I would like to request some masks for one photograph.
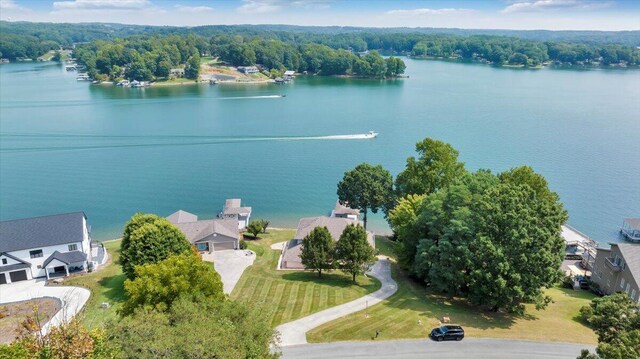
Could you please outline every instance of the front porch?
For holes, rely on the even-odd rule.
[[[47,279],[59,277],[66,277],[73,273],[88,271],[87,255],[84,253],[79,251],[75,251],[63,253],[56,251],[46,259],[43,265]]]

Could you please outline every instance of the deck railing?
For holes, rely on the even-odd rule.
[[[615,264],[617,263],[613,262],[612,258],[607,257],[606,259],[605,257],[605,262],[608,267],[615,272],[619,272],[622,268],[620,264]]]

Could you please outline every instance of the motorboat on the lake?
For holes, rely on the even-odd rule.
[[[369,131],[368,133],[364,134],[364,138],[376,138],[378,135],[378,133],[373,131]]]

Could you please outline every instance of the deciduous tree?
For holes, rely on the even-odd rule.
[[[191,246],[182,232],[166,219],[153,214],[136,213],[130,220],[125,227],[123,237],[121,244],[120,263],[124,272],[130,280],[135,277],[135,266],[144,264],[155,263],[165,259],[172,255],[179,254],[191,251]]]
[[[341,270],[352,275],[353,282],[356,283],[356,276],[363,274],[368,270],[375,260],[374,250],[367,240],[367,233],[363,226],[350,224],[346,227],[340,237],[336,245],[335,252],[335,258]]]
[[[211,263],[203,262],[200,256],[195,250],[191,252],[172,256],[159,262],[141,265],[135,268],[136,274],[135,279],[125,281],[124,287],[127,298],[122,307],[121,313],[125,315],[132,314],[136,308],[146,307],[161,311],[165,311],[171,308],[172,303],[179,298],[188,298],[194,301],[198,298],[203,298],[210,301],[224,301],[225,297],[220,276],[214,269]]]
[[[416,144],[416,151],[419,155],[418,159],[412,156],[406,159],[406,169],[398,175],[395,182],[396,192],[400,198],[409,194],[429,194],[452,184],[465,173],[464,164],[458,161],[458,151],[448,144],[431,138],[427,138]]]
[[[305,269],[318,272],[318,276],[321,277],[323,269],[325,272],[334,268],[335,243],[330,233],[326,227],[316,227],[303,239],[300,257]]]
[[[374,166],[363,162],[352,170],[345,173],[343,178],[337,185],[337,193],[340,203],[348,205],[350,208],[359,209],[364,213],[364,227],[367,228],[367,214],[370,209],[374,214],[388,202],[393,189],[393,180],[391,174],[380,165]]]

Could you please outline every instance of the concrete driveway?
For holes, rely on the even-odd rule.
[[[24,301],[37,298],[48,297],[56,298],[61,301],[61,309],[52,317],[50,321],[43,326],[43,334],[46,334],[51,326],[55,326],[69,321],[83,308],[90,296],[90,291],[85,288],[69,286],[45,286],[46,281],[43,279],[32,280],[19,282],[4,285],[0,285],[0,304],[20,301]]]
[[[397,283],[391,278],[390,264],[387,257],[379,256],[379,260],[375,263],[367,274],[377,278],[381,283],[381,288],[375,292],[369,294],[347,303],[327,309],[279,326],[275,329],[279,332],[279,345],[282,346],[298,345],[307,343],[306,338],[306,333],[312,329],[329,322],[355,312],[363,310],[368,306],[372,306],[380,302],[394,294],[397,290]]]
[[[486,358],[499,359],[545,359],[558,358],[575,359],[580,353],[580,349],[589,349],[593,352],[594,346],[568,343],[558,343],[512,340],[466,338],[460,342],[435,342],[428,339],[357,342],[340,342],[282,347],[283,359],[307,359],[336,358],[361,359],[416,359],[430,358],[439,359],[443,358],[452,359],[482,359]]]
[[[220,274],[223,285],[224,294],[230,294],[236,285],[245,269],[251,265],[252,265],[256,258],[255,253],[249,250],[226,250],[224,251],[215,251],[211,253],[203,253],[202,256],[203,260],[213,262],[215,270]]]

